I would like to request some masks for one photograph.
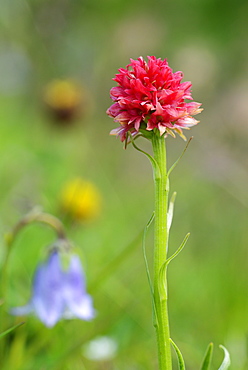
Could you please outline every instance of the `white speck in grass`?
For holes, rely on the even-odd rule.
[[[83,348],[83,353],[85,357],[91,360],[96,361],[109,360],[115,357],[116,354],[118,349],[118,345],[116,341],[113,338],[105,336],[100,336],[102,337],[97,337],[91,341],[85,344]]]

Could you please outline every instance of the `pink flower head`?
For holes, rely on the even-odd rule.
[[[120,136],[121,141],[126,140],[129,132],[133,137],[144,130],[151,131],[154,129],[158,129],[161,135],[171,134],[174,138],[176,132],[185,139],[181,129],[188,129],[199,122],[191,116],[201,113],[200,103],[194,102],[185,102],[185,99],[192,100],[191,91],[191,82],[181,82],[184,74],[180,71],[173,73],[166,60],[162,60],[153,56],[148,56],[148,63],[141,56],[136,60],[130,59],[131,63],[125,68],[120,68],[114,79],[119,85],[110,89],[110,94],[111,98],[114,102],[107,111],[108,115],[114,118],[114,122],[119,122],[121,126],[111,131],[111,134]]]

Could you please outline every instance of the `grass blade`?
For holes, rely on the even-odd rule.
[[[4,337],[6,335],[12,331],[25,323],[26,322],[22,322],[8,329],[0,334],[0,338]]]
[[[177,355],[178,360],[179,370],[185,370],[185,365],[183,357],[179,349],[176,344],[175,344],[171,338],[170,337],[170,341],[175,350],[175,351]]]
[[[227,370],[229,367],[231,363],[230,358],[229,352],[227,350],[224,346],[220,345],[219,347],[223,349],[224,353],[224,358],[222,363],[218,370]]]
[[[213,347],[213,343],[210,343],[205,354],[203,362],[201,368],[201,370],[209,370],[209,368],[212,358]]]

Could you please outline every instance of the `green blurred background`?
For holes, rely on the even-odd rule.
[[[215,345],[213,370],[219,367],[223,354],[217,345],[224,344],[231,353],[233,370],[246,370],[248,366],[248,275],[248,189],[248,70],[247,27],[248,3],[244,0],[228,1],[198,0],[124,0],[32,0],[0,0],[0,228],[3,236],[24,214],[37,205],[65,221],[69,237],[78,246],[87,276],[87,282],[98,315],[94,321],[87,323],[78,320],[60,322],[54,329],[46,329],[35,317],[26,317],[26,323],[7,338],[7,349],[1,361],[3,370],[22,369],[90,369],[136,370],[157,368],[155,336],[151,318],[151,303],[141,245],[141,233],[153,210],[153,187],[151,166],[143,155],[130,147],[124,152],[121,143],[108,134],[116,125],[105,113],[110,104],[109,89],[115,84],[112,80],[118,68],[127,66],[130,58],[151,55],[167,59],[174,71],[183,70],[186,80],[193,81],[193,99],[203,103],[204,111],[199,117],[202,123],[185,134],[194,136],[192,143],[171,177],[171,190],[178,192],[170,241],[171,254],[190,230],[191,235],[186,248],[169,268],[169,306],[172,337],[184,354],[188,370],[198,370],[207,345],[212,340]],[[53,231],[39,225],[27,227],[18,237],[11,253],[8,269],[8,287],[6,301],[1,310],[5,328],[21,321],[6,314],[9,307],[25,304],[29,298],[33,271],[44,252],[44,247],[54,240]],[[66,182],[78,176],[93,182],[102,194],[102,211],[100,217],[90,222],[73,223],[66,221],[59,202],[61,190]],[[54,123],[44,103],[44,89],[53,79],[74,79],[83,90],[86,98],[82,114],[77,120],[68,124]],[[100,337],[107,337],[115,347],[108,357],[92,359],[88,348],[90,341]],[[169,137],[167,141],[169,164],[173,163],[181,153],[185,145],[182,140]],[[147,240],[148,259],[152,264],[152,229]],[[149,151],[149,144],[140,139],[139,145]],[[1,255],[2,261],[5,252],[4,241],[2,236]]]

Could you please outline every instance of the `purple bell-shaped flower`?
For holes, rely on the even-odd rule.
[[[70,255],[69,265],[67,269],[62,268],[61,263],[60,254],[57,250],[53,250],[45,264],[40,264],[35,273],[33,283],[33,293],[31,298],[27,305],[20,307],[13,308],[10,312],[14,315],[21,316],[33,313],[48,327],[52,327],[60,320],[64,318],[77,318],[88,321],[94,317],[94,311],[91,297],[87,294],[85,286],[84,276],[80,260],[78,256],[74,254]]]

